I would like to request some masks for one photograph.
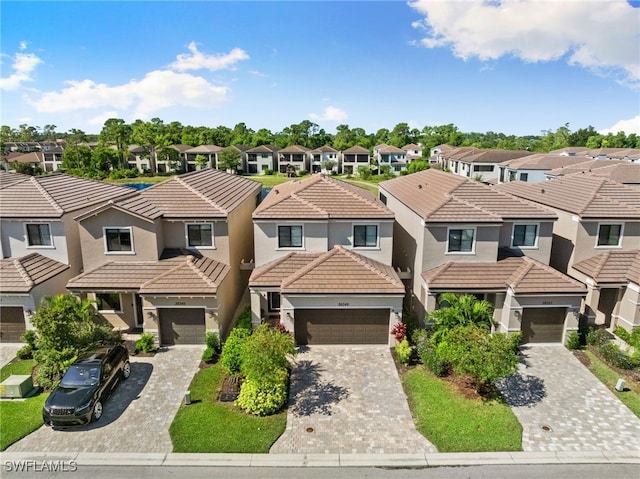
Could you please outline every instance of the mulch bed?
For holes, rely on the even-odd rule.
[[[640,370],[636,368],[636,369],[627,370],[619,368],[606,362],[600,357],[592,346],[586,346],[591,352],[602,360],[608,367],[616,372],[619,376],[624,377],[627,381],[631,381],[635,383],[640,387]],[[572,350],[574,356],[584,365],[588,368],[592,364],[589,358],[582,350]]]
[[[224,379],[218,398],[218,400],[222,402],[234,402],[238,398],[240,391],[240,379],[236,376],[228,376]]]

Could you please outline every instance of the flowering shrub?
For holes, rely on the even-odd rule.
[[[407,328],[405,324],[403,323],[396,323],[392,329],[390,334],[394,336],[395,339],[399,342],[406,338],[407,332]]]

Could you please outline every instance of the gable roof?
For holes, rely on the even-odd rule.
[[[286,182],[274,187],[253,213],[253,219],[301,218],[314,219],[347,218],[353,219],[364,218],[394,219],[394,214],[369,191],[345,182],[323,175],[314,175],[303,180]]]
[[[598,284],[624,284],[631,280],[635,279],[636,283],[640,284],[640,267],[636,271],[632,267],[634,264],[640,266],[640,249],[630,251],[607,251],[577,263],[571,266],[576,270],[584,274],[595,281]]]
[[[48,175],[35,176],[0,189],[0,217],[10,218],[59,218],[65,213],[70,212],[118,198],[126,197],[136,193],[131,188],[59,173],[53,173]]]
[[[279,150],[279,148],[273,145],[262,145],[252,148],[246,150],[246,153],[273,153]]]
[[[216,145],[200,145],[184,150],[185,153],[194,153],[192,154],[204,153],[204,154],[220,152],[222,148]]]
[[[162,217],[169,219],[178,218],[224,218],[248,197],[257,195],[262,187],[260,183],[241,176],[228,174],[222,171],[208,168],[173,177],[168,180],[140,191],[137,195],[105,206],[98,210],[112,207],[116,207],[144,218],[155,219]],[[99,212],[95,210],[77,218],[79,220]]]
[[[455,262],[451,261],[426,271],[422,273],[422,277],[427,284],[430,290],[465,291],[504,291],[510,288],[517,294],[540,294],[544,293],[585,294],[587,289],[582,283],[559,272],[551,267],[526,256],[516,257],[501,258],[495,262]]]
[[[159,294],[182,295],[194,294],[215,295],[218,287],[230,270],[229,266],[209,258],[203,257],[198,257],[175,250],[165,250],[160,260],[156,261],[127,261],[119,262],[115,261],[106,263],[72,278],[67,284],[68,289],[76,291],[137,291],[141,294]]]
[[[10,160],[10,162],[15,162],[28,164],[31,163],[42,163],[44,160],[44,153],[37,151],[39,152],[30,152],[14,156]]]
[[[632,185],[630,184],[636,185],[640,184],[640,164],[636,163],[622,162],[618,162],[615,160],[594,160],[597,161],[608,162],[613,164],[604,165],[600,165],[596,168],[589,171],[593,176],[606,178],[623,184]],[[582,171],[570,173],[570,169],[566,169],[565,173],[560,174],[574,174],[578,175],[584,172]],[[576,165],[577,167],[581,165]]]
[[[480,150],[476,149],[476,151],[465,155],[460,161],[472,163],[501,163],[508,160],[532,155],[532,152],[524,150],[513,150],[491,149]]]
[[[406,152],[402,149],[391,145],[383,144],[379,144],[381,145],[377,145],[374,149],[379,153],[391,153],[402,154]]]
[[[369,154],[369,150],[368,149],[358,145],[355,145],[343,151],[343,154]]]
[[[550,171],[545,174],[548,176],[559,176],[571,174],[578,172],[593,172],[598,169],[620,164],[627,165],[632,163],[622,160],[600,159],[594,159],[586,157],[569,157],[572,158],[578,158],[582,160],[574,164],[568,164],[564,166],[559,166],[550,170]]]
[[[279,155],[280,154],[288,154],[305,153],[311,151],[310,148],[305,147],[300,145],[292,145],[285,148],[278,150]]]
[[[339,151],[329,145],[325,145],[318,148],[311,150],[312,153],[336,153]]]
[[[421,150],[422,148],[422,146],[411,143],[410,144],[404,145],[401,149],[405,151],[410,150]]]
[[[640,190],[588,173],[577,175],[571,175],[535,184],[516,182],[501,183],[493,188],[544,205],[572,213],[587,219],[602,218],[623,219],[640,219]]]
[[[499,223],[507,219],[525,218],[530,219],[555,219],[556,215],[547,209],[502,193],[482,183],[433,169],[430,169],[383,182],[378,186],[385,192],[397,199],[426,222],[436,223],[441,222],[470,222]]]
[[[29,175],[18,173],[8,172],[3,169],[0,169],[0,189],[11,185],[15,183],[29,179],[30,177]]]
[[[543,170],[550,170],[578,164],[586,162],[590,160],[589,158],[582,156],[569,156],[554,154],[533,154],[531,155],[505,161],[499,164],[504,167],[512,169]]]
[[[249,283],[251,287],[267,286],[272,287],[280,287],[281,293],[296,294],[404,294],[405,290],[402,282],[392,267],[366,257],[340,246],[336,246],[332,250],[322,253],[292,253],[257,268],[252,274]]]
[[[9,258],[0,260],[0,291],[3,293],[28,293],[36,286],[45,282],[63,272],[69,269],[69,266],[37,253],[33,253],[20,258]]]

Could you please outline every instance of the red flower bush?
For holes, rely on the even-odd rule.
[[[397,341],[399,342],[406,338],[407,330],[407,326],[403,323],[396,323],[392,329],[390,334],[394,336]]]

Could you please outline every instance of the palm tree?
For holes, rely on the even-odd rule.
[[[439,309],[428,313],[427,320],[434,323],[434,330],[445,329],[450,329],[456,326],[474,324],[485,328],[489,330],[495,323],[493,319],[493,305],[485,300],[478,300],[475,296],[467,294],[449,293],[443,293],[439,299]]]

